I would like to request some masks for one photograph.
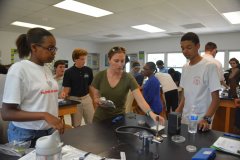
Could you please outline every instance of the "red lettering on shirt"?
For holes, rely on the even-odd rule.
[[[54,93],[58,92],[58,90],[43,90],[39,93],[43,94],[47,94]]]

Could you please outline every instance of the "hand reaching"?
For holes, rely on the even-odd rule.
[[[150,112],[150,116],[156,123],[159,119],[161,125],[164,125],[165,121],[165,120],[162,116],[158,115],[154,114],[156,113]]]
[[[202,131],[208,131],[210,129],[210,125],[204,120],[200,120],[198,124],[198,129]]]
[[[62,121],[58,118],[48,113],[46,113],[45,118],[46,122],[50,125],[53,126],[51,127],[59,131],[60,134],[63,134],[64,132],[64,125]]]

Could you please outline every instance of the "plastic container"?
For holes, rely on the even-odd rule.
[[[37,140],[36,145],[36,160],[61,160],[62,158],[62,154],[61,152],[63,143],[60,142],[60,139],[58,131],[56,131],[51,135],[42,137]]]

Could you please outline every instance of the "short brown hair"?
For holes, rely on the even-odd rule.
[[[54,64],[54,68],[57,68],[59,64],[60,65],[66,65],[64,60],[57,60]]]
[[[216,44],[212,42],[208,42],[205,46],[205,51],[211,51],[217,48],[217,45]]]
[[[88,53],[85,49],[77,48],[75,49],[74,50],[72,54],[72,57],[73,61],[77,59],[81,56],[85,56],[89,54]]]

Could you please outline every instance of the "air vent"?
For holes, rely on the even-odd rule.
[[[170,32],[172,33],[167,33],[168,35],[175,36],[181,36],[185,34],[182,32]]]
[[[191,24],[181,25],[183,27],[187,29],[201,28],[202,28],[206,27],[202,24],[200,23],[195,23]]]

